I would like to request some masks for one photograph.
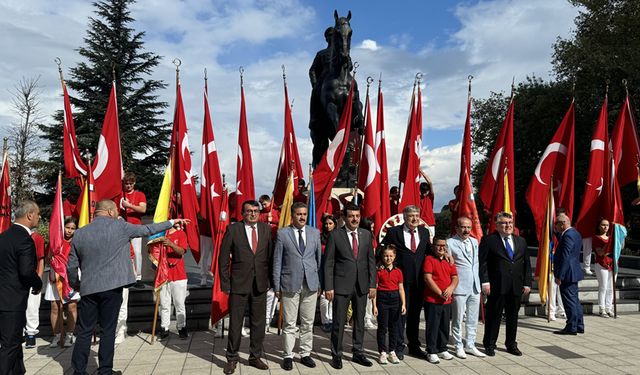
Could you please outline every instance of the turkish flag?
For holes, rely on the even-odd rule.
[[[248,134],[248,130],[246,116],[244,89],[241,84],[241,101],[237,157],[236,180],[235,211],[233,215],[237,220],[242,220],[242,203],[247,200],[255,200],[255,193],[253,172],[251,152]]]
[[[403,208],[410,205],[421,206],[420,191],[419,187],[421,174],[420,158],[420,154],[422,147],[422,111],[421,90],[418,84],[417,93],[417,102],[412,102],[411,112],[413,115],[412,119],[409,123],[410,128],[407,132],[408,136],[405,140],[403,150],[406,151],[406,164],[401,164],[399,175],[405,178],[399,178],[402,185],[402,193],[398,208],[398,212],[402,212]]]
[[[217,150],[210,113],[208,99],[208,89],[205,82],[204,99],[204,117],[202,139],[202,153],[200,181],[201,186],[200,193],[200,214],[210,229],[213,239],[219,234],[214,231],[217,228],[222,201],[221,197],[223,186],[220,170]]]
[[[5,150],[3,154],[0,178],[0,233],[1,233],[8,229],[11,225],[11,194],[10,171],[8,152]]]
[[[93,176],[95,183],[95,200],[98,201],[105,199],[109,199],[113,200],[122,193],[122,179],[124,175],[121,153],[117,105],[116,92],[116,84],[114,80],[112,87],[108,104],[98,145],[97,155],[93,165]]]
[[[53,204],[52,205],[49,226],[49,250],[51,254],[51,260],[50,262],[52,270],[56,273],[61,283],[61,294],[65,302],[72,291],[67,278],[66,267],[68,260],[68,254],[65,254],[63,247],[64,235],[64,217],[62,205],[62,181],[61,174],[59,173],[56,187],[56,191]]]
[[[380,83],[378,93],[378,101],[376,127],[375,148],[375,153],[378,167],[380,168],[379,172],[380,186],[379,190],[380,194],[380,208],[376,212],[374,217],[375,227],[377,231],[381,230],[383,223],[391,216],[389,190],[388,172],[384,122],[383,95]]]
[[[228,295],[222,292],[220,282],[218,264],[219,266],[219,256],[220,248],[223,236],[229,223],[229,207],[228,192],[226,188],[223,187],[221,201],[221,208],[219,212],[218,223],[216,230],[217,235],[215,237],[213,244],[213,250],[211,266],[211,272],[214,276],[213,278],[211,312],[211,324],[214,325],[229,312],[228,299]]]
[[[598,222],[605,215],[603,202],[606,197],[603,193],[603,189],[605,185],[606,174],[609,168],[608,160],[610,156],[608,144],[609,140],[608,131],[608,110],[607,112],[608,101],[605,96],[598,119],[594,129],[590,146],[590,152],[589,167],[580,212],[577,220],[575,224],[576,229],[580,232],[583,237],[592,237],[595,233]]]
[[[87,167],[82,159],[78,148],[76,135],[74,121],[71,109],[70,101],[66,85],[63,80],[62,84],[64,101],[63,118],[63,152],[65,175],[68,178],[75,178],[78,185],[82,187],[81,176],[87,176]]]
[[[327,206],[330,199],[332,189],[340,169],[348,144],[351,125],[353,90],[353,84],[352,82],[347,100],[344,107],[336,134],[324,154],[313,173],[317,219],[316,223],[320,226],[322,221],[322,215],[330,210]]]
[[[371,217],[375,219],[375,214],[380,208],[381,203],[380,186],[380,167],[375,152],[375,143],[373,133],[371,118],[370,102],[368,92],[365,103],[366,119],[366,125],[364,131],[364,147],[361,156],[359,171],[358,187],[364,192],[364,199],[362,207],[362,216],[367,218]],[[375,228],[380,229],[377,222]]]
[[[169,282],[169,266],[167,258],[167,246],[164,246],[162,242],[158,241],[150,245],[151,250],[149,251],[153,254],[156,254],[157,257],[156,272],[154,280],[154,291],[159,291],[165,283]],[[168,231],[164,233],[166,237]]]
[[[272,207],[278,207],[282,205],[287,187],[287,182],[290,171],[293,171],[293,192],[294,196],[298,196],[299,192],[298,185],[298,180],[303,177],[303,173],[297,146],[296,138],[292,118],[291,109],[288,98],[288,91],[285,81],[284,88],[285,101],[284,112],[284,135],[273,193],[273,202]]]
[[[640,161],[640,152],[633,113],[630,104],[628,95],[620,109],[619,115],[613,130],[611,138],[614,161],[614,175],[616,176],[618,185],[621,187],[638,180],[638,170],[637,166]]]
[[[176,208],[177,217],[188,219],[192,222],[185,229],[189,247],[196,262],[199,262],[200,256],[199,248],[200,244],[198,222],[197,218],[198,204],[195,188],[195,183],[192,173],[192,167],[188,136],[187,126],[181,94],[181,87],[178,82],[176,96],[176,105],[173,124],[171,146],[174,154],[173,175],[172,179],[175,199],[172,206]]]
[[[575,118],[575,105],[573,100],[560,125],[542,155],[526,192],[526,199],[531,209],[535,223],[539,241],[541,241],[542,229],[548,197],[549,184],[553,181],[554,191],[554,201],[557,207],[565,209],[567,215],[571,221],[574,202],[574,140]]]
[[[489,233],[495,229],[494,218],[495,214],[504,211],[508,208],[515,217],[514,169],[514,152],[513,139],[514,117],[514,101],[511,99],[503,125],[499,133],[488,163],[479,193],[479,196],[485,207],[485,210],[491,214]],[[508,185],[505,192],[505,179]]]

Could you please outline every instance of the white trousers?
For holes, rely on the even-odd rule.
[[[612,270],[603,267],[599,264],[595,264],[595,270],[596,276],[598,283],[598,305],[600,310],[613,310],[613,289]]]
[[[559,292],[559,286],[555,283],[555,279],[552,274],[551,280],[549,281],[551,290],[551,294],[549,304],[550,316],[554,316],[557,314],[561,314],[565,313],[565,311],[561,296]]]
[[[323,325],[332,323],[332,302],[326,299],[324,291],[320,296],[320,300],[319,304],[321,322]]]
[[[200,271],[201,279],[206,280],[210,274],[210,270],[212,257],[212,250],[213,246],[212,241],[212,237],[204,236],[200,235]]]
[[[136,280],[142,280],[142,238],[139,237],[131,239],[131,243],[134,251],[134,259],[136,276]]]
[[[171,306],[173,302],[175,308],[176,324],[176,328],[179,330],[186,325],[186,313],[185,302],[187,295],[187,279],[169,282],[163,285],[160,291],[160,307],[161,327],[166,330],[168,330],[170,324]]]
[[[582,243],[583,241],[583,269],[585,270],[590,269],[592,253],[592,237],[586,237],[588,238],[583,238]]]
[[[267,292],[266,299],[266,327],[269,327],[275,313],[275,308],[274,304],[278,303],[277,302],[277,299],[275,295],[275,292],[271,289],[270,288]]]
[[[365,317],[364,324],[367,325],[377,325],[377,318],[373,315],[372,306],[372,299],[368,298],[367,299],[367,303],[365,311]]]
[[[116,329],[116,336],[123,336],[126,334],[127,330],[128,303],[129,288],[123,288],[122,293],[122,302],[119,313],[118,318]]]
[[[480,294],[458,295],[454,294],[452,304],[452,321],[451,330],[454,346],[456,349],[460,349],[464,347],[469,348],[475,347],[475,343],[479,314]],[[463,345],[462,336],[462,324],[466,313],[466,331],[465,333],[466,345]]]
[[[26,312],[26,320],[25,333],[28,335],[37,335],[39,332],[38,328],[39,326],[39,309],[41,301],[41,294],[39,293],[35,295],[31,293],[32,289],[30,289],[28,297],[28,302]]]
[[[299,353],[302,358],[311,354],[313,341],[313,327],[317,298],[317,291],[308,289],[306,282],[303,282],[303,286],[301,291],[294,293],[282,293],[283,320],[284,326],[283,344],[284,358],[292,358],[296,339],[296,322],[299,314],[300,322],[300,338]]]

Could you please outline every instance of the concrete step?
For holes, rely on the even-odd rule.
[[[617,299],[621,299],[640,300],[640,288],[626,288],[622,290],[616,289],[615,295]],[[598,297],[598,290],[597,286],[595,287],[591,287],[579,288],[579,296],[580,300],[592,300],[597,301]],[[528,303],[540,303],[540,296],[537,290],[533,289],[528,298]]]
[[[616,282],[616,289],[623,289],[629,287],[640,287],[640,276],[630,275],[618,275]],[[585,278],[578,283],[580,289],[588,287],[598,287],[598,281],[594,275],[585,275]],[[538,282],[535,279],[532,284],[532,289],[537,289]]]
[[[616,300],[616,309],[619,314],[637,313],[640,312],[640,300],[628,299]],[[519,311],[520,315],[533,316],[546,316],[546,306],[542,305],[539,303],[525,303]],[[583,313],[586,315],[591,314],[599,314],[597,300],[580,300],[583,309]]]

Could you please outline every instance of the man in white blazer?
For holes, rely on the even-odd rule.
[[[292,225],[278,230],[273,259],[273,271],[274,289],[282,302],[284,328],[283,343],[284,359],[281,368],[290,372],[293,368],[293,350],[296,338],[296,323],[299,313],[300,325],[300,350],[301,364],[311,368],[317,366],[310,356],[313,342],[313,325],[316,311],[317,293],[320,287],[319,275],[322,255],[320,233],[316,228],[306,225],[308,212],[307,205],[301,202],[295,202],[291,209]]]
[[[467,353],[480,357],[485,357],[484,353],[480,352],[475,346],[475,342],[479,310],[481,286],[479,276],[478,240],[470,236],[472,225],[471,219],[464,217],[458,217],[456,227],[456,235],[447,240],[448,251],[454,259],[459,279],[458,285],[453,293],[452,320],[451,330],[457,358],[466,359]],[[462,323],[466,314],[466,344],[463,346],[462,335]]]

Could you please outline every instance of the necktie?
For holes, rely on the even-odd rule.
[[[357,231],[356,233],[355,231],[351,233],[352,237],[352,246],[354,257],[355,258],[357,259],[359,251],[358,247],[357,236]]]
[[[415,229],[410,231],[411,238],[410,239],[410,248],[413,253],[415,253],[417,249],[415,234]]]
[[[504,238],[505,246],[506,250],[508,255],[511,260],[513,260],[514,254],[513,249],[510,244],[507,237]]]
[[[305,244],[303,238],[303,231],[304,230],[300,229],[298,231],[298,236],[299,248],[301,253],[304,254],[305,250]]]
[[[252,242],[251,247],[252,247],[252,251],[255,253],[257,249],[258,243],[256,227],[255,225],[253,226],[252,227],[252,239],[251,237]]]

